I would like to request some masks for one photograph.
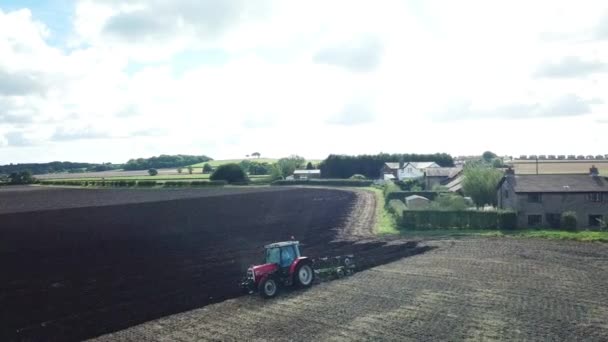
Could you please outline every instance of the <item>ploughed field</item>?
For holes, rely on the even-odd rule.
[[[372,193],[322,189],[278,188],[249,189],[140,190],[74,189],[24,187],[0,189],[0,268],[2,275],[0,292],[0,340],[54,340],[67,341],[96,336],[171,314],[195,308],[240,295],[237,283],[249,265],[261,261],[263,244],[294,237],[302,242],[303,253],[313,257],[356,253],[360,268],[367,268],[423,251],[413,242],[383,242],[371,238],[375,217],[375,197]]]
[[[274,300],[264,300],[256,296],[242,297],[171,316],[101,337],[98,341],[285,341],[582,341],[608,341],[608,244],[548,240],[497,238],[480,238],[449,241],[428,241],[424,243],[437,248],[424,253],[373,268],[343,279],[317,285],[305,291],[284,292]]]

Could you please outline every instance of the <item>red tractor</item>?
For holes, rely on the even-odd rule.
[[[265,298],[274,297],[277,293],[280,286],[290,286],[309,287],[312,285],[315,275],[312,262],[308,257],[302,257],[300,254],[298,241],[287,241],[283,242],[273,243],[265,246],[265,263],[261,265],[255,265],[250,267],[247,271],[246,277],[241,283],[241,287],[249,293],[257,291]]]

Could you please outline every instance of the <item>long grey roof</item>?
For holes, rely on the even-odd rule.
[[[595,176],[591,176],[587,174],[547,174],[543,175],[514,175],[513,182],[514,191],[519,193],[536,192],[608,192],[608,182],[605,177]],[[501,180],[500,185],[507,180],[508,175]]]
[[[435,168],[437,167],[433,167],[425,170],[426,176],[429,177],[447,177],[451,178],[455,176],[461,171],[462,171],[462,168],[452,167],[443,167]]]

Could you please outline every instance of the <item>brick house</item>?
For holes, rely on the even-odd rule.
[[[608,179],[600,176],[597,168],[591,167],[589,174],[551,174],[529,175],[515,175],[514,170],[508,169],[497,187],[498,208],[517,211],[518,216],[518,226],[523,227],[548,227],[559,228],[561,214],[566,211],[576,211],[578,227],[598,227],[601,220],[608,220]]]

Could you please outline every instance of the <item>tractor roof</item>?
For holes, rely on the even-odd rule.
[[[295,241],[291,240],[293,241],[288,241],[278,242],[266,245],[265,247],[266,249],[271,248],[276,248],[289,246],[293,245],[297,245],[300,243],[297,241]]]

